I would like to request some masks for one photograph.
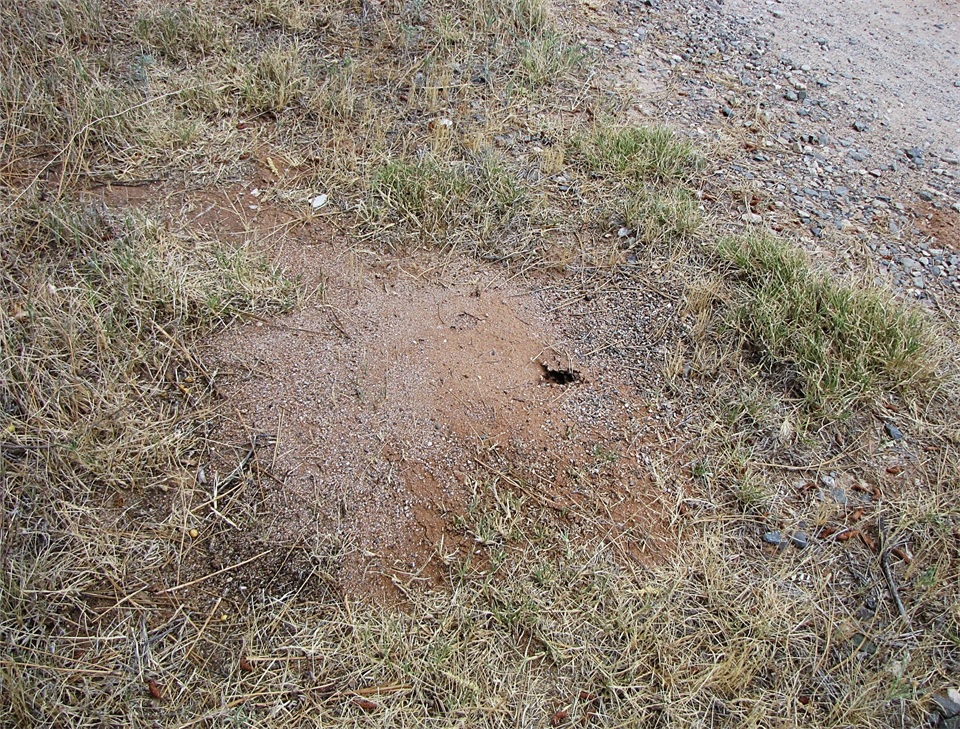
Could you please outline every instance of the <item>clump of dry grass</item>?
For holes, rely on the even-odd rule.
[[[120,723],[160,710],[182,722],[258,722],[294,726],[310,720],[338,726],[401,724],[444,727],[458,721],[486,727],[511,727],[525,723],[574,725],[584,722],[655,726],[708,722],[715,726],[738,726],[780,715],[788,725],[818,727],[883,726],[921,716],[927,684],[946,678],[928,657],[956,650],[949,636],[956,623],[916,640],[887,625],[890,607],[883,605],[873,623],[856,615],[862,595],[844,595],[831,571],[842,570],[844,552],[834,547],[768,557],[756,550],[743,555],[741,541],[722,525],[690,523],[682,533],[697,545],[658,565],[642,568],[623,560],[616,547],[547,528],[552,518],[510,492],[507,483],[478,484],[478,499],[462,527],[479,538],[467,553],[447,555],[450,589],[439,592],[406,587],[407,609],[394,611],[369,605],[294,601],[267,594],[252,597],[244,614],[149,618],[130,605],[111,614],[110,623],[124,641],[91,642],[81,637],[60,637],[55,648],[35,624],[3,626],[14,651],[4,658],[3,686],[19,719],[36,722],[41,716],[76,725],[98,716]],[[918,597],[919,603],[943,616],[939,591]],[[62,675],[56,672],[63,653],[82,656]],[[98,702],[70,702],[73,685]],[[945,566],[938,578],[950,579],[953,567]],[[161,698],[151,697],[150,680]]]
[[[0,421],[5,455],[15,455],[18,475],[33,487],[43,486],[44,501],[59,492],[108,498],[114,488],[145,488],[175,477],[193,428],[190,409],[203,403],[204,375],[185,347],[201,333],[226,324],[245,311],[283,310],[293,303],[293,288],[242,248],[233,248],[213,240],[172,235],[154,220],[132,216],[118,217],[100,209],[64,204],[33,206],[4,221],[0,326],[3,370]]]
[[[187,348],[196,337],[246,311],[282,310],[291,304],[294,291],[271,270],[257,263],[247,252],[209,240],[173,235],[150,219],[112,215],[103,210],[63,203],[28,206],[3,220],[0,278],[0,413],[3,533],[0,549],[4,578],[0,588],[0,693],[7,708],[4,725],[75,724],[94,709],[84,688],[92,677],[113,673],[108,665],[87,671],[82,645],[96,646],[103,638],[94,596],[125,591],[174,559],[174,544],[162,530],[140,523],[122,508],[126,495],[168,489],[186,478],[207,413],[208,374]],[[44,697],[30,672],[21,663],[51,667],[55,696]]]
[[[191,61],[227,51],[231,44],[225,30],[217,21],[216,13],[210,8],[197,3],[189,3],[179,6],[163,6],[149,7],[137,16],[133,24],[133,34],[146,48],[159,54],[173,63],[183,65]]]

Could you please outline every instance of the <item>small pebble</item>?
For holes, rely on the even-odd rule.
[[[891,422],[887,422],[884,427],[889,437],[896,441],[904,440],[904,435],[900,429],[896,425]]]
[[[779,531],[768,531],[763,536],[763,541],[767,543],[782,549],[787,545],[781,532]]]
[[[960,715],[960,689],[950,689],[943,693],[934,695],[933,700],[936,705],[937,710],[946,720]]]

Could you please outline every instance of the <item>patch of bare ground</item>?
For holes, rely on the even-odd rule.
[[[927,204],[920,204],[916,209],[918,224],[925,235],[929,236],[931,245],[945,250],[950,254],[960,253],[960,212]]]
[[[392,595],[393,583],[425,582],[437,587],[447,579],[445,561],[467,554],[488,538],[463,526],[471,500],[480,484],[498,482],[551,509],[559,522],[585,538],[618,539],[623,531],[644,533],[619,545],[632,557],[645,561],[665,557],[663,515],[639,455],[651,445],[631,431],[646,409],[632,384],[596,379],[550,320],[548,309],[557,299],[535,292],[536,284],[452,255],[425,254],[396,259],[350,245],[326,228],[313,228],[284,239],[281,255],[307,278],[323,281],[317,300],[294,315],[275,320],[252,320],[207,344],[205,359],[231,416],[218,438],[224,442],[270,441],[257,450],[258,476],[266,491],[258,538],[267,544],[317,540],[342,543],[341,590],[352,597]]]

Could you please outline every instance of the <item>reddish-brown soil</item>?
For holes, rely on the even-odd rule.
[[[584,538],[617,539],[631,559],[650,560],[663,550],[663,520],[637,453],[646,443],[626,425],[644,412],[634,387],[605,378],[601,388],[585,365],[570,355],[569,344],[551,324],[556,301],[487,264],[424,252],[397,259],[358,246],[318,221],[290,223],[285,214],[259,205],[255,211],[226,192],[223,201],[194,199],[184,206],[199,224],[247,235],[262,228],[265,247],[286,272],[317,291],[296,313],[273,320],[253,320],[227,330],[207,343],[204,359],[229,414],[218,439],[225,445],[208,480],[223,479],[256,441],[255,459],[245,476],[257,484],[248,497],[261,501],[256,535],[226,529],[213,547],[239,561],[265,548],[309,550],[315,544],[343,555],[328,578],[347,595],[383,597],[413,579],[436,583],[443,578],[445,557],[463,556],[486,537],[467,527],[464,517],[494,490],[547,507],[557,529],[572,530]],[[276,566],[268,558],[234,573],[238,583],[268,579]],[[597,398],[604,400],[604,418],[596,418]],[[205,571],[230,560],[212,560]],[[642,526],[643,540],[632,536]]]
[[[916,207],[917,216],[917,224],[924,234],[931,237],[931,246],[953,253],[960,251],[960,213],[942,206],[936,207],[929,203],[922,203]]]

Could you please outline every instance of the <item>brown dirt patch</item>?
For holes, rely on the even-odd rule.
[[[624,424],[640,414],[625,385],[593,382],[590,371],[569,356],[566,344],[549,323],[548,302],[498,269],[453,257],[423,255],[392,262],[371,251],[342,248],[329,233],[312,224],[275,247],[287,267],[310,282],[322,281],[322,293],[297,313],[278,321],[251,321],[209,341],[205,361],[234,416],[219,438],[234,447],[221,462],[224,473],[247,444],[257,439],[255,475],[263,502],[257,543],[280,545],[320,543],[344,555],[335,576],[339,589],[350,595],[391,596],[394,585],[424,579],[437,584],[445,575],[443,556],[470,551],[481,537],[464,527],[464,514],[477,504],[477,493],[493,484],[546,507],[558,527],[585,536],[621,540],[625,553],[639,560],[651,559],[660,548],[662,525],[636,452],[643,444]],[[630,536],[642,528],[644,539]]]
[[[918,226],[924,233],[932,238],[931,242],[934,247],[943,249],[952,252],[960,251],[960,214],[950,209],[942,207],[936,207],[929,203],[922,203],[916,207]]]

